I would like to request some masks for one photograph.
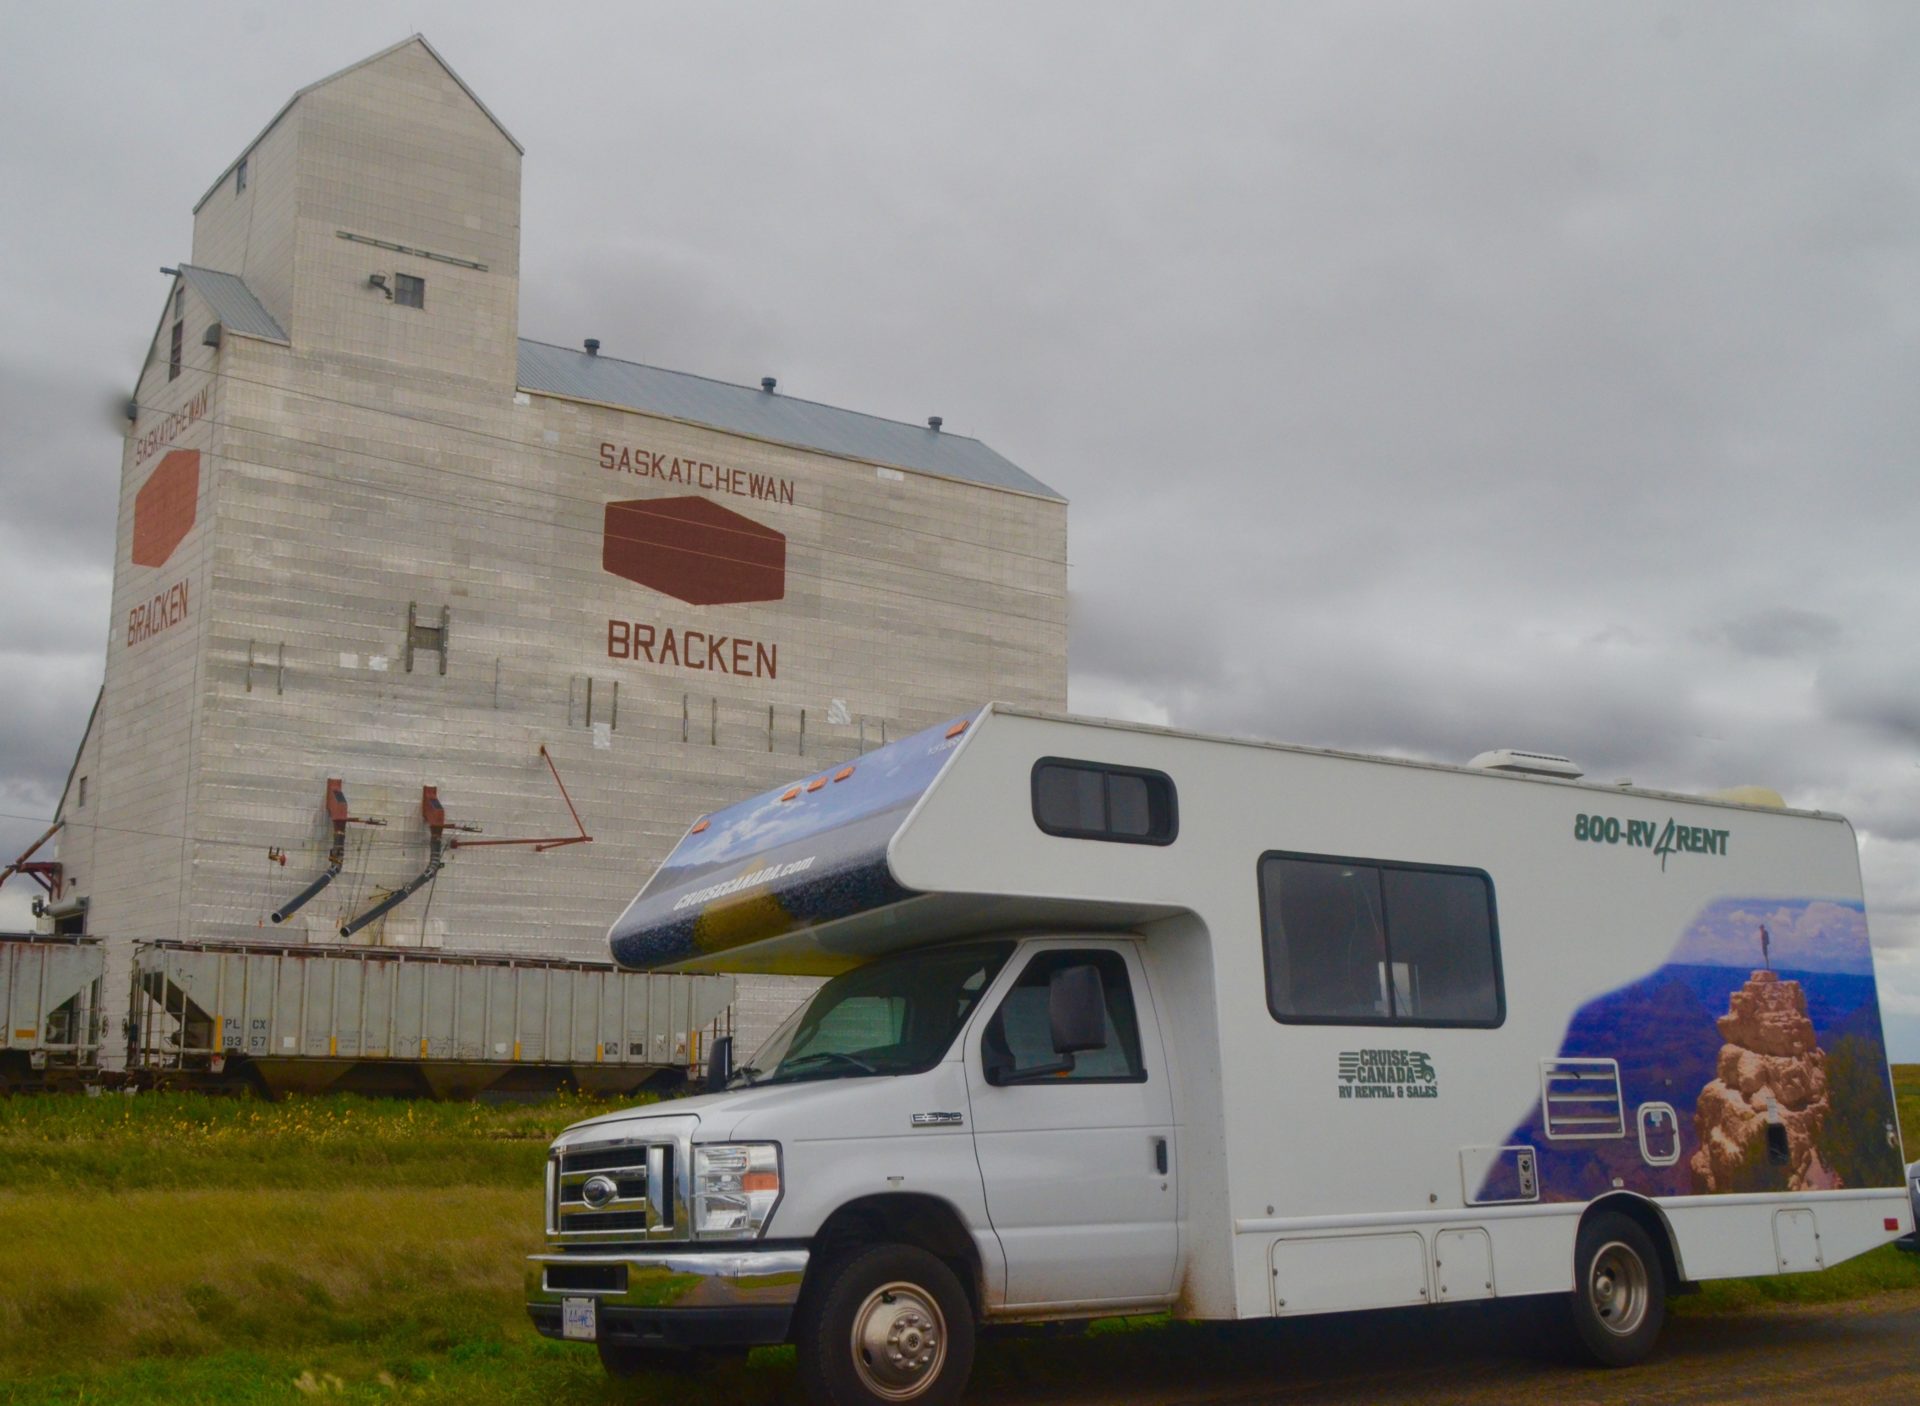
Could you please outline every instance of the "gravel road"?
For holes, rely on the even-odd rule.
[[[1210,1327],[1170,1335],[1166,1352],[1148,1350],[1145,1335],[1103,1352],[1099,1341],[984,1343],[971,1402],[995,1406],[1205,1403],[1209,1406],[1302,1403],[1330,1406],[1445,1406],[1490,1403],[1547,1403],[1564,1406],[1627,1402],[1701,1406],[1711,1403],[1840,1403],[1857,1406],[1920,1402],[1920,1294],[1898,1294],[1850,1304],[1780,1308],[1668,1321],[1660,1350],[1641,1367],[1611,1372],[1569,1365],[1542,1346],[1539,1320],[1521,1308],[1461,1309]]]

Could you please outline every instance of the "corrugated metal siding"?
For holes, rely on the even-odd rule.
[[[782,443],[1065,501],[1059,494],[976,439],[876,417],[756,389],[523,339],[519,340],[519,385],[524,389],[625,407]]]
[[[213,309],[222,325],[229,331],[283,343],[289,342],[287,335],[238,276],[183,264],[180,271],[183,278]]]

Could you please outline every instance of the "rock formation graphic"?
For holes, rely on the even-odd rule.
[[[1699,1146],[1689,1162],[1695,1189],[1702,1192],[1759,1190],[1778,1185],[1782,1170],[1789,1190],[1826,1189],[1839,1184],[1820,1156],[1818,1140],[1830,1111],[1824,1050],[1819,1048],[1802,986],[1769,970],[1758,970],[1730,997],[1729,1010],[1715,1022],[1725,1042],[1719,1052],[1716,1078],[1701,1090],[1694,1119]],[[1785,1165],[1778,1165],[1778,1133],[1772,1150],[1768,1146],[1768,1124],[1784,1127]]]

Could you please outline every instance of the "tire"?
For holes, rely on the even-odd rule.
[[[1575,1284],[1568,1301],[1573,1336],[1586,1358],[1606,1367],[1624,1367],[1643,1361],[1655,1347],[1665,1318],[1666,1284],[1661,1259],[1650,1237],[1636,1222],[1618,1213],[1604,1212],[1585,1221],[1577,1238]]]
[[[976,1334],[972,1306],[958,1279],[945,1263],[922,1249],[899,1245],[879,1245],[831,1262],[802,1302],[795,1332],[800,1377],[808,1398],[818,1406],[950,1406],[961,1398],[972,1366]]]

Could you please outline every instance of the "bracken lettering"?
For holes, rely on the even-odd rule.
[[[739,637],[655,625],[647,622],[612,619],[608,620],[607,648],[608,658],[636,660],[651,664],[758,678],[777,679],[778,657],[777,645]]]
[[[128,614],[127,646],[134,646],[186,620],[189,610],[189,584],[183,579],[167,590],[132,608]]]

